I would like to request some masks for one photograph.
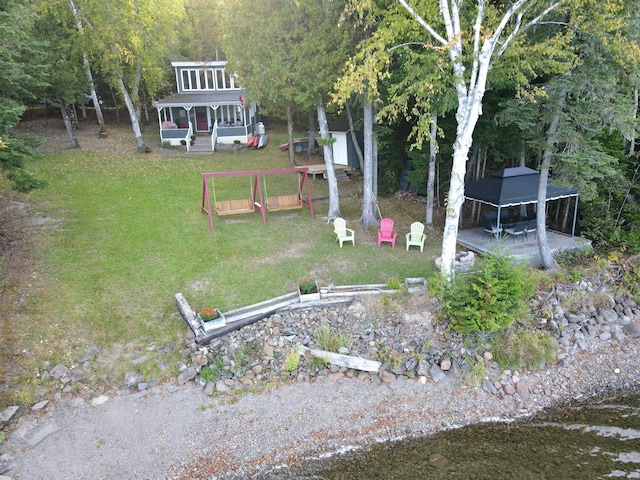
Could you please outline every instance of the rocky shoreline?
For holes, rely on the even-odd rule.
[[[361,447],[384,440],[424,436],[445,429],[491,419],[518,419],[575,398],[587,398],[618,390],[635,390],[640,383],[640,308],[626,296],[612,294],[606,282],[587,280],[568,285],[559,285],[535,298],[531,306],[539,328],[551,331],[559,346],[555,360],[535,370],[501,370],[494,360],[486,338],[456,335],[434,316],[438,304],[426,292],[362,297],[347,305],[316,308],[304,307],[284,311],[228,334],[205,347],[197,345],[192,334],[187,335],[184,357],[190,359],[174,382],[160,385],[130,373],[121,388],[88,399],[58,392],[51,401],[39,402],[30,414],[19,419],[2,447],[2,474],[15,478],[166,478],[177,479],[214,478],[218,480],[267,478],[271,468],[281,470],[306,458]],[[317,333],[323,324],[349,339],[349,347],[342,353],[380,361],[384,365],[378,374],[325,364],[303,357],[293,369],[286,358],[296,344],[318,348]],[[81,380],[73,370],[59,364],[46,373],[44,382],[53,381],[68,385]],[[486,364],[486,376],[478,387],[467,384],[473,361]],[[131,464],[137,468],[137,476],[130,476]]]
[[[488,371],[481,384],[483,390],[489,394],[511,396],[516,412],[527,413],[530,393],[538,393],[535,387],[522,382],[518,370],[502,370],[493,359],[491,345],[486,336],[460,335],[447,328],[446,322],[438,321],[432,312],[438,309],[437,302],[423,291],[419,293],[376,296],[357,298],[349,305],[306,307],[301,304],[221,337],[202,347],[190,335],[183,355],[191,357],[192,365],[184,365],[177,380],[180,385],[192,380],[202,386],[206,394],[227,393],[234,389],[255,387],[279,380],[306,382],[332,374],[339,374],[380,385],[402,380],[414,380],[421,384],[451,380],[462,382],[477,362],[485,362]],[[551,292],[538,294],[531,305],[538,328],[549,331],[557,342],[556,362],[562,368],[569,368],[573,355],[579,352],[590,353],[629,338],[640,338],[640,307],[628,297],[611,293],[605,285],[585,280],[568,285],[555,284]],[[288,363],[290,353],[297,344],[318,349],[322,347],[318,339],[323,328],[341,336],[348,345],[337,350],[342,354],[379,361],[383,365],[378,373],[360,371],[303,358],[295,367]],[[557,400],[563,395],[551,392],[552,399]]]

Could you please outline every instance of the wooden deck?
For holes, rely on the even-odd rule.
[[[541,267],[542,263],[536,236],[532,234],[515,237],[509,237],[503,238],[498,241],[494,236],[485,232],[481,226],[480,228],[459,230],[458,233],[457,243],[462,246],[477,253],[484,254],[492,254],[498,244],[504,246],[513,257],[520,259],[527,260],[530,265],[534,267]],[[586,239],[548,230],[547,233],[547,239],[552,253],[570,249],[590,247],[592,242]]]

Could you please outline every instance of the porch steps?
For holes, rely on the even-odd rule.
[[[211,153],[212,149],[211,148],[211,139],[209,135],[196,135],[194,142],[190,147],[189,153]]]

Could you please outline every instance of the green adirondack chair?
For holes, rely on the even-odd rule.
[[[406,234],[406,250],[409,251],[409,246],[419,246],[422,253],[426,236],[424,233],[425,225],[420,222],[413,222],[410,227],[411,231]]]

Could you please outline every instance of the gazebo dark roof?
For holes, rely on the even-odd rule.
[[[492,173],[487,177],[474,182],[465,184],[465,198],[482,202],[497,207],[509,207],[524,204],[537,203],[539,176],[537,171],[527,167],[516,167],[514,168],[506,168]],[[572,187],[564,187],[547,185],[546,201],[579,195],[578,190]]]

